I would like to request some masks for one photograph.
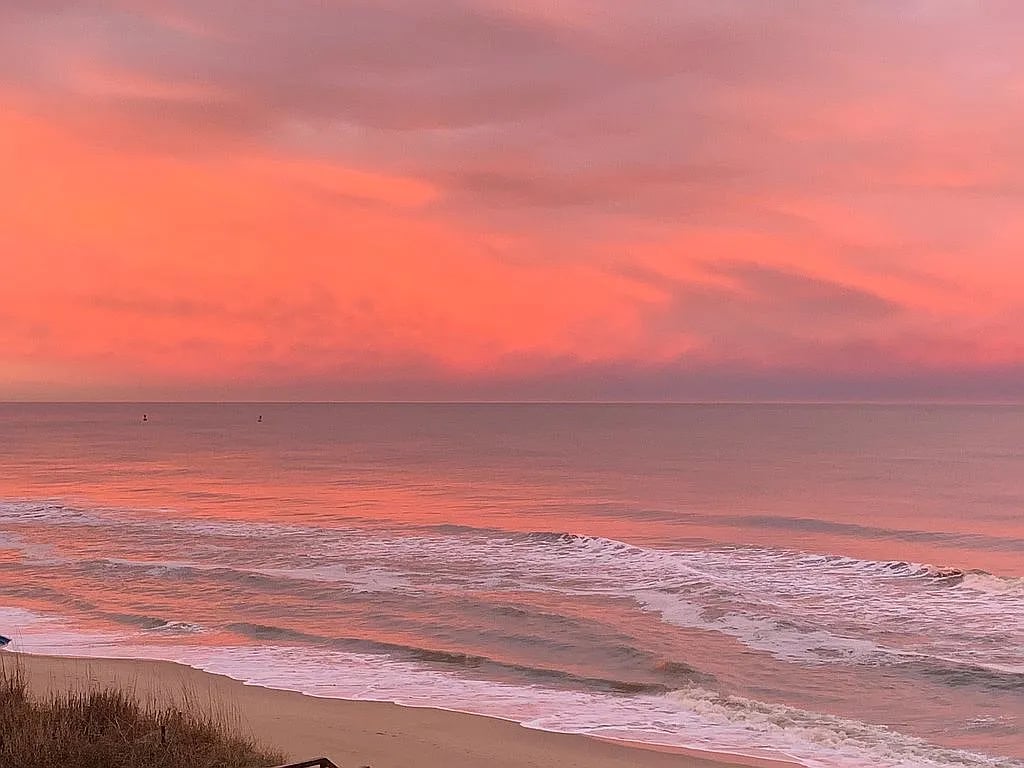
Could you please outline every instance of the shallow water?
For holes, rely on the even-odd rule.
[[[663,744],[789,756],[812,766],[1023,765],[1024,736],[1024,408],[990,406],[151,405],[0,405],[0,629],[20,650],[170,659],[262,684],[329,696],[391,700],[495,715],[546,728]]]

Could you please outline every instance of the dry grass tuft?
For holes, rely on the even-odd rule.
[[[228,719],[200,713],[197,709],[160,708],[140,703],[127,691],[112,689],[62,694],[47,701],[35,701],[29,697],[25,679],[20,669],[0,664],[0,768],[257,768],[285,763],[282,756],[261,749],[253,740],[240,737],[227,725]]]

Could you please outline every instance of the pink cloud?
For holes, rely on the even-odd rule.
[[[87,373],[90,397],[104,391],[218,391],[345,394],[373,385],[393,392],[476,393],[574,395],[684,397],[747,389],[838,392],[831,379],[870,394],[906,381],[956,381],[964,392],[983,392],[986,379],[1003,394],[1024,354],[1017,329],[1024,314],[1024,233],[1018,215],[1024,186],[1024,60],[1017,37],[1024,15],[1014,3],[647,2],[642,7],[603,0],[505,4],[492,0],[272,2],[169,0],[28,3],[0,0],[0,90],[9,109],[0,120],[0,158],[13,172],[0,217],[1,397],[73,389]]]

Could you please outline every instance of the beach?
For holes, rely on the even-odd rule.
[[[161,704],[188,703],[233,721],[241,732],[297,761],[326,755],[339,766],[371,766],[375,768],[474,768],[487,765],[502,768],[539,768],[546,766],[601,768],[728,768],[732,766],[785,766],[780,762],[710,755],[706,757],[641,748],[583,736],[532,730],[508,721],[429,708],[414,708],[385,703],[327,699],[253,686],[170,662],[52,657],[7,653],[1,658],[6,665],[21,665],[34,695],[42,697],[95,687],[117,686],[133,690],[141,700]]]

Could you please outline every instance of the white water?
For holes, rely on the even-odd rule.
[[[512,685],[464,678],[375,654],[343,653],[284,646],[209,647],[152,642],[137,636],[79,632],[58,620],[15,609],[0,609],[0,623],[16,628],[13,650],[27,653],[95,658],[125,658],[172,661],[263,687],[291,690],[319,697],[391,702],[407,706],[440,708],[507,719],[536,729],[751,756],[795,760],[811,768],[1017,768],[1024,763],[938,747],[879,726],[737,697],[728,697],[697,687],[659,696],[620,696]]]

